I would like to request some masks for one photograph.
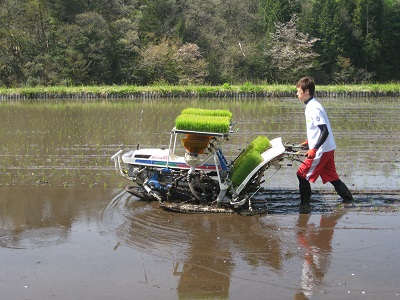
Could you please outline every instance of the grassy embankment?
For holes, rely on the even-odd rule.
[[[0,99],[10,100],[15,99],[56,98],[117,98],[121,97],[126,98],[149,98],[166,97],[170,98],[177,97],[240,97],[280,97],[293,96],[295,93],[294,85],[282,85],[270,84],[258,85],[248,83],[241,85],[232,85],[226,84],[219,86],[197,85],[180,86],[166,85],[136,86],[125,85],[123,86],[81,86],[69,87],[65,86],[45,87],[0,88]],[[321,85],[317,86],[317,93],[321,96],[334,96],[338,95],[357,96],[400,96],[400,83],[390,83],[388,84],[337,85]]]

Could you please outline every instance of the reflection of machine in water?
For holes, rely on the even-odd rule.
[[[198,298],[221,299],[229,299],[229,292],[233,274],[236,265],[248,265],[252,268],[267,268],[278,274],[282,267],[281,238],[279,232],[274,226],[274,222],[270,220],[266,228],[261,228],[257,218],[244,218],[234,214],[171,214],[165,211],[156,209],[152,202],[138,201],[131,195],[124,192],[111,202],[102,215],[102,223],[114,228],[109,228],[123,243],[150,254],[173,261],[173,275],[179,276],[177,290],[180,299],[194,299]]]
[[[229,248],[222,244],[218,238],[217,234],[212,233],[221,231],[216,228],[208,228],[203,234],[199,235],[196,229],[197,234],[192,236],[188,253],[184,263],[180,270],[179,264],[174,271],[174,275],[180,275],[177,291],[180,299],[229,299],[229,290],[231,278],[231,274],[234,268],[233,258]],[[206,235],[209,235],[208,243],[203,242]],[[220,225],[213,222],[209,225],[213,227]],[[204,227],[199,230],[204,230]],[[179,274],[175,271],[180,271]]]
[[[191,237],[189,250],[183,267],[181,271],[178,287],[179,299],[229,299],[229,292],[232,274],[235,269],[235,264],[240,263],[238,257],[252,267],[267,267],[278,272],[282,266],[282,255],[280,245],[280,240],[278,235],[270,235],[265,232],[272,233],[269,230],[260,232],[260,228],[256,218],[240,219],[233,216],[226,216],[222,219],[215,216],[211,216],[200,226],[190,232]]]
[[[285,149],[280,137],[270,141],[264,136],[259,136],[231,163],[227,161],[222,150],[222,144],[227,141],[231,132],[231,119],[232,115],[229,111],[217,110],[185,109],[176,120],[176,125],[171,132],[169,149],[138,149],[122,154],[122,150],[112,156],[117,170],[122,176],[136,184],[127,190],[139,198],[158,200],[160,206],[168,210],[187,212],[216,212],[229,213],[237,211],[253,211],[252,199],[260,188],[265,171],[272,167],[280,168],[279,162],[285,157],[292,159],[297,152],[293,152],[293,146]],[[177,155],[176,150],[178,135],[185,149],[184,157]]]

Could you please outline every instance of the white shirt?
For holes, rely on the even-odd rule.
[[[325,110],[321,104],[314,98],[313,98],[307,102],[305,112],[306,123],[308,144],[310,149],[314,148],[317,142],[321,132],[318,125],[326,124],[329,134],[326,140],[318,150],[318,152],[322,153],[331,151],[336,149],[336,145],[334,139],[333,133],[330,125],[328,117]]]

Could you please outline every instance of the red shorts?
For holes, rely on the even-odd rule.
[[[334,181],[339,179],[336,169],[334,159],[334,150],[326,152],[319,156],[318,155],[313,159],[306,158],[297,171],[297,175],[310,181],[311,182],[315,182],[320,175],[324,184],[328,182]]]

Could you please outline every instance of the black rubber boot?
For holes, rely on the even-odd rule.
[[[309,182],[307,181],[299,183],[299,188],[301,201],[300,205],[309,205],[311,201],[311,187]]]
[[[300,201],[299,212],[301,214],[309,214],[311,211],[310,207],[311,197],[311,187],[309,182],[307,180],[305,184],[305,182],[300,183],[299,186],[301,202]]]
[[[345,203],[352,203],[355,201],[350,191],[346,185],[342,182],[337,186],[336,185],[335,189],[339,196],[343,199],[342,202]]]

